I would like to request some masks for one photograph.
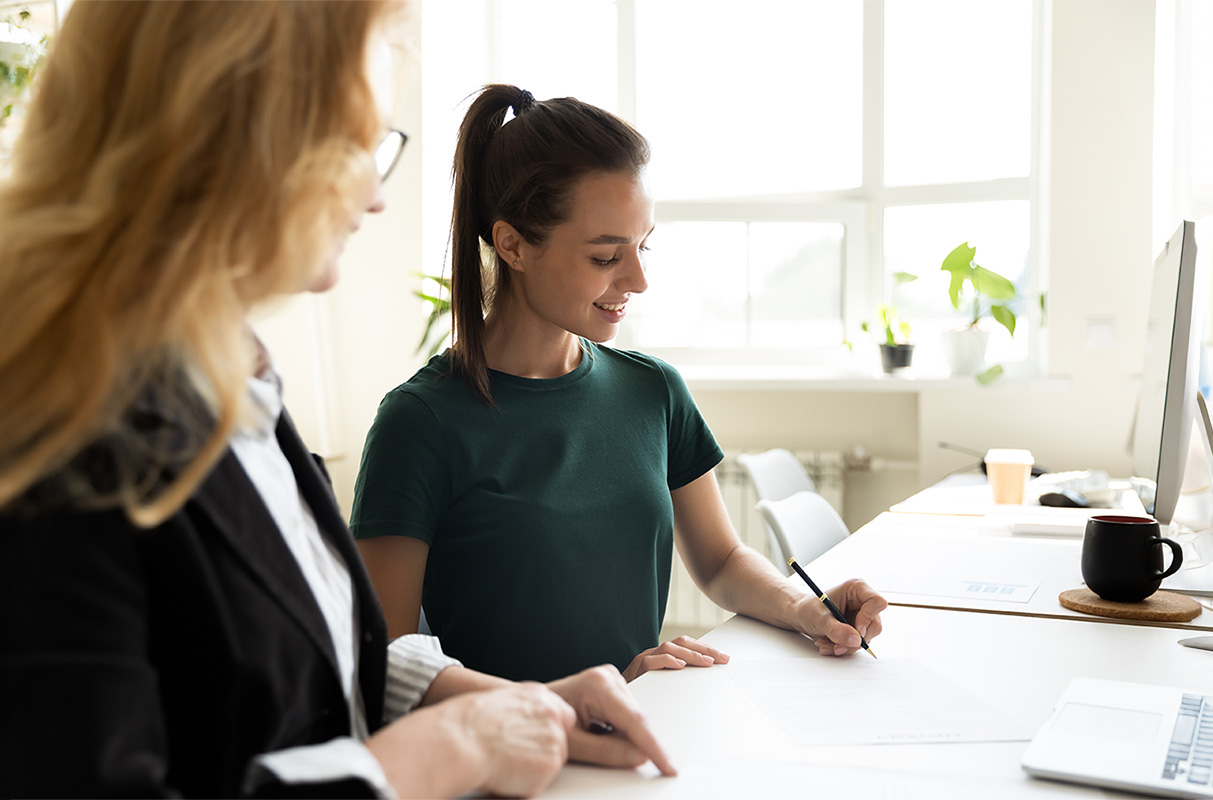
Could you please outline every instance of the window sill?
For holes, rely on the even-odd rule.
[[[692,390],[860,392],[920,393],[934,391],[998,391],[1005,390],[1063,392],[1069,389],[1069,379],[1004,375],[985,387],[970,377],[951,377],[944,374],[918,373],[911,370],[891,375],[828,366],[718,365],[679,366],[679,372]]]

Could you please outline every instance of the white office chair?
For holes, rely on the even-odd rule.
[[[776,448],[761,453],[753,454],[742,454],[738,456],[738,463],[747,474],[760,500],[780,500],[798,491],[815,491],[815,485],[800,461],[794,454],[785,449]]]
[[[846,538],[850,534],[844,522],[827,500],[815,491],[800,491],[780,500],[759,500],[757,507],[767,524],[771,540],[772,559],[788,574],[792,573],[786,560],[793,555],[801,563],[809,562]]]

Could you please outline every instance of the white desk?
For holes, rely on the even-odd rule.
[[[1167,627],[1094,617],[1062,608],[1058,593],[1081,585],[1081,539],[1016,536],[993,520],[974,515],[926,513],[942,496],[919,495],[909,506],[913,513],[887,512],[805,567],[818,583],[826,587],[851,577],[865,577],[894,604],[883,614],[884,631],[871,645],[882,659],[910,659],[938,674],[962,693],[976,696],[1011,718],[1023,735],[1015,741],[930,744],[800,746],[730,674],[730,667],[772,658],[818,658],[815,648],[798,635],[736,616],[704,638],[733,657],[730,665],[645,674],[630,686],[680,770],[679,778],[660,778],[650,765],[639,771],[613,771],[573,765],[565,768],[545,795],[555,797],[750,797],[854,795],[869,798],[984,798],[1132,796],[1029,778],[1018,765],[1028,739],[1048,717],[1057,698],[1072,678],[1082,676],[1167,685],[1213,694],[1213,652],[1182,647],[1176,643],[1196,630],[1213,630],[1213,611],[1206,610],[1196,620]],[[907,574],[921,576],[933,571],[946,578],[969,573],[975,578],[1032,575],[1040,582],[1027,603],[1012,603],[975,596],[945,597],[888,590]],[[956,484],[957,510],[983,514],[981,492]]]
[[[890,510],[899,513],[916,513],[981,516],[996,508],[990,487],[985,476],[974,471],[952,475],[892,506]],[[1074,511],[1087,514],[1104,513],[1126,513],[1145,516],[1146,512],[1137,496],[1130,490],[1128,481],[1112,481],[1110,486],[1119,492],[1119,508],[1065,509],[1043,508],[1037,504],[1035,498],[1057,483],[1047,483],[1048,479],[1033,479],[1025,493],[1025,506],[1000,506],[1004,510],[1016,509],[1055,513]]]
[[[969,610],[992,613],[1078,619],[1094,622],[1130,623],[1068,610],[1058,602],[1060,592],[1081,586],[1081,539],[1074,539],[1013,535],[987,519],[978,517],[886,512],[808,565],[809,574],[824,588],[852,577],[862,577],[893,604]],[[933,575],[991,580],[1028,576],[1041,581],[1027,604],[986,599],[980,594],[961,598],[894,590],[913,577],[929,577]],[[1152,623],[1161,626],[1213,631],[1213,610],[1204,605],[1201,615],[1187,623]],[[1198,598],[1198,602],[1213,603],[1209,598]]]
[[[985,476],[977,473],[962,473],[949,476],[938,483],[927,488],[892,506],[890,510],[899,513],[918,513],[975,516],[983,516],[993,505],[992,493]]]
[[[1027,741],[989,743],[800,747],[729,677],[730,666],[647,673],[630,686],[681,772],[677,778],[659,778],[650,765],[636,772],[573,766],[565,767],[544,797],[733,797],[833,796],[927,798],[1100,797],[1120,794],[1028,778],[1018,765]],[[911,607],[890,607],[884,615],[885,632],[872,643],[881,658],[914,658],[963,690],[982,698],[1033,732],[1046,718],[1071,677],[1088,676],[1171,685],[1213,693],[1213,654],[1176,645],[1183,633],[1173,629],[1124,625],[1088,625],[1069,620],[971,613]],[[820,658],[801,636],[736,616],[704,637],[706,641],[730,654],[733,666],[750,660],[783,657]]]

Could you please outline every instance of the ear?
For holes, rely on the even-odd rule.
[[[518,271],[525,271],[521,259],[522,255],[521,251],[524,244],[524,240],[514,227],[505,221],[499,220],[494,223],[492,231],[494,248],[498,256],[512,269]]]

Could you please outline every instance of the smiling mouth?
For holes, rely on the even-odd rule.
[[[609,304],[603,303],[594,303],[595,306],[601,309],[613,312],[616,312],[624,309],[626,305],[626,302],[622,302],[618,303]]]

